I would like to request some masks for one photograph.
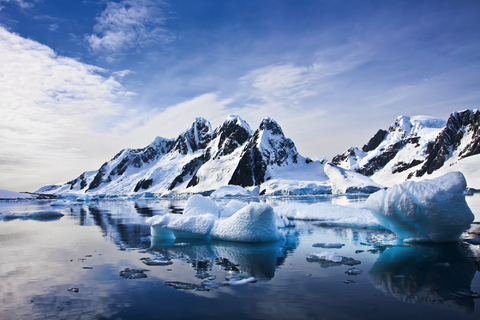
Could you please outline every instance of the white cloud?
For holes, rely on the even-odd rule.
[[[97,19],[97,23],[94,27],[94,34],[85,37],[94,52],[112,54],[116,54],[133,47],[145,47],[154,44],[171,42],[175,38],[164,26],[167,18],[164,12],[160,9],[159,5],[164,4],[160,1],[146,0],[125,0],[118,3],[112,1],[108,3],[106,8]]]
[[[118,145],[100,139],[108,140],[117,132],[123,128],[128,128],[135,124],[137,117],[136,111],[128,109],[118,101],[127,101],[130,94],[112,77],[101,76],[107,71],[97,67],[81,63],[73,59],[56,55],[50,48],[31,40],[23,38],[0,27],[0,126],[0,173],[0,184],[3,189],[20,189],[46,181],[55,182],[64,179],[65,173],[70,173],[72,178],[82,170],[96,168],[105,158],[118,151]]]

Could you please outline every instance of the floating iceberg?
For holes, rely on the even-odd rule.
[[[283,234],[279,232],[276,223],[275,213],[270,205],[259,203],[252,203],[242,209],[230,217],[225,219],[216,221],[210,233],[210,235],[213,239],[242,242],[258,242],[275,241],[284,239]]]
[[[469,227],[474,218],[473,214],[467,204],[463,193],[466,188],[466,180],[461,172],[453,172],[437,178],[415,182],[410,181],[395,185],[389,189],[379,191],[368,198],[365,205],[371,211],[381,224],[396,233],[399,238],[411,241],[444,242],[450,242],[457,241],[462,233]]]
[[[206,215],[194,216],[185,216],[177,219],[168,223],[165,227],[171,230],[176,238],[204,238],[209,236],[211,230],[216,220],[215,216],[211,214],[204,214]]]

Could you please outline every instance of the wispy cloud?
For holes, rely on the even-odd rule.
[[[79,170],[75,167],[81,162],[84,169],[94,168],[118,149],[118,145],[110,148],[101,143],[97,139],[107,139],[117,131],[127,127],[135,121],[136,111],[128,109],[123,105],[133,93],[125,90],[123,86],[103,69],[82,63],[70,58],[59,56],[50,48],[32,40],[23,38],[0,27],[0,118],[0,173],[0,184],[7,189],[17,189],[21,187],[19,181],[25,184],[34,184],[36,180],[62,179],[62,173]]]
[[[29,8],[33,7],[35,2],[38,2],[38,0],[26,1],[28,0],[13,0],[11,1],[17,4],[17,5],[23,9]],[[0,0],[0,4],[2,2],[9,2],[12,0]]]
[[[94,27],[94,33],[85,37],[94,52],[108,54],[110,58],[132,48],[149,46],[155,44],[163,44],[172,41],[175,37],[165,26],[167,15],[161,7],[164,3],[160,1],[146,0],[124,0],[118,3],[112,1],[108,3],[106,8],[97,19],[97,23]]]

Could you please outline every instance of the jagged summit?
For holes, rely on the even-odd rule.
[[[201,149],[205,149],[208,144],[212,139],[213,131],[210,122],[203,118],[197,117],[193,123],[188,130],[179,135],[177,139],[175,140],[173,150],[185,155],[188,153],[195,152]]]

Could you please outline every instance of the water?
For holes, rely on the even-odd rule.
[[[0,319],[147,319],[152,318],[199,319],[378,319],[434,318],[439,319],[478,319],[480,315],[478,300],[464,295],[480,291],[478,267],[467,254],[474,255],[476,251],[466,251],[459,243],[439,245],[403,245],[388,231],[363,229],[318,227],[309,222],[296,221],[296,227],[287,231],[285,243],[242,244],[217,241],[161,240],[150,237],[150,229],[144,222],[148,217],[169,212],[180,213],[187,201],[147,200],[137,201],[118,200],[79,204],[69,207],[50,207],[48,201],[0,201],[0,210],[15,212],[59,211],[66,215],[57,220],[43,221],[27,219],[23,220],[0,221]],[[274,205],[292,202],[308,203],[322,201],[362,208],[365,197],[351,197],[324,197],[270,198],[266,201]],[[354,266],[306,261],[307,254],[326,251],[358,260],[362,263]],[[127,269],[143,270],[144,278],[128,279],[119,275]],[[480,195],[466,198],[475,214],[480,217]],[[225,286],[224,281],[254,277],[258,282]],[[160,266],[147,266],[145,258],[159,258],[172,263]],[[311,246],[320,242],[346,244],[341,248],[329,249]],[[344,273],[353,266],[363,272],[357,275]]]

